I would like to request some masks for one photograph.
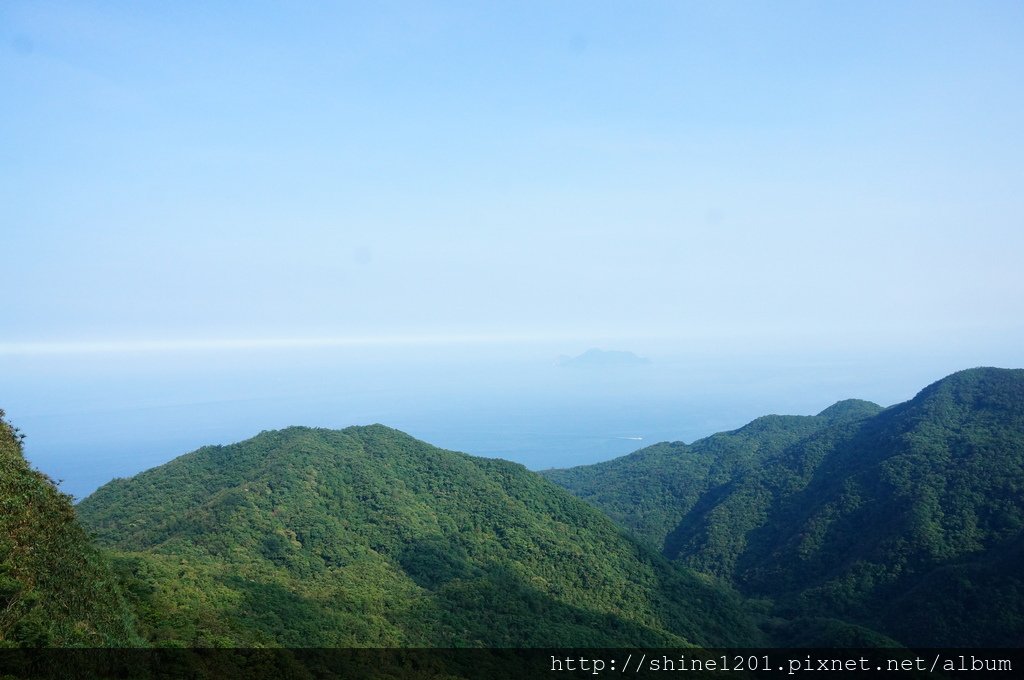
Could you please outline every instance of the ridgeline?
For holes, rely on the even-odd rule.
[[[118,552],[118,564],[152,643],[195,646],[665,646],[754,644],[761,639],[731,589],[670,562],[632,538],[600,512],[518,464],[440,450],[395,430],[377,425],[336,431],[295,427],[258,436],[231,446],[204,448],[128,480],[114,480],[80,503],[78,513],[103,546]]]
[[[49,479],[27,466],[17,431],[0,419],[0,646],[329,647],[486,647],[1015,646],[1024,634],[1024,370],[965,370],[928,386],[909,402],[886,408],[859,400],[842,401],[814,416],[770,416],[690,444],[660,443],[607,463],[535,474],[516,464],[445,451],[380,425],[333,430],[296,427],[262,434],[237,444],[203,448],[133,477],[108,482],[74,509]]]
[[[676,562],[725,579],[750,598],[770,602],[781,623],[769,633],[781,644],[874,644],[885,638],[915,646],[1016,645],[1024,638],[1024,586],[1019,565],[1024,543],[1024,371],[982,368],[959,372],[923,389],[913,400],[884,410],[868,402],[841,402],[814,417],[765,416],[738,430],[688,444],[659,444],[610,462],[567,470],[546,471],[545,475],[603,510]]]

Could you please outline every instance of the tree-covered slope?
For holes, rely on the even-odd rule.
[[[716,434],[688,445],[681,442],[659,443],[620,458],[593,465],[543,471],[543,475],[603,510],[614,519],[671,557],[678,557],[680,552],[681,529],[694,525],[694,519],[735,490],[735,480],[754,474],[765,465],[778,459],[788,448],[829,427],[857,421],[880,412],[881,407],[866,401],[848,400],[835,405],[816,416],[764,416],[735,431]],[[708,528],[707,542],[717,543],[713,548],[720,552],[736,540],[718,534],[724,531],[743,534],[763,512],[766,499],[755,493],[735,501],[741,506],[735,519]],[[720,563],[701,565],[708,571],[720,573],[735,559],[738,546],[733,545],[733,553],[719,556]]]
[[[121,595],[108,563],[90,542],[76,520],[69,497],[59,492],[49,479],[30,468],[23,455],[19,436],[4,420],[0,410],[0,646],[131,646],[143,643],[135,630],[134,618]]]
[[[743,450],[708,461],[710,442],[721,436],[733,442],[750,427],[683,447],[654,466],[639,454],[597,468],[554,472],[548,476],[632,526],[641,525],[652,501],[670,507],[661,490],[668,487],[694,489],[677,502],[678,523],[646,534],[669,558],[726,578],[748,595],[774,598],[781,614],[791,617],[832,617],[867,626],[910,644],[1018,644],[1024,637],[1024,593],[1018,559],[1024,534],[1024,370],[974,369],[954,374],[922,390],[912,401],[879,412],[845,403],[822,413],[833,420],[798,433],[795,426],[786,427],[787,442],[772,432],[735,444]]]
[[[825,610],[870,623],[901,640],[913,644],[1019,644],[1024,638],[1024,592],[1019,564],[1007,555],[1018,554],[1024,530],[1024,370],[975,369],[957,373],[922,390],[912,401],[891,408],[834,439],[804,487],[786,496],[752,538],[737,573],[742,587],[791,599],[798,610]]]
[[[712,580],[677,567],[629,537],[600,512],[519,465],[440,450],[380,425],[337,431],[301,428],[270,432],[231,446],[204,448],[135,477],[109,483],[78,505],[79,516],[104,545],[120,552],[119,566],[143,615],[147,635],[158,644],[214,645],[371,646],[729,645],[759,642],[736,596]]]

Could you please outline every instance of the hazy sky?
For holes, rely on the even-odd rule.
[[[867,339],[964,337],[1024,341],[1024,223],[1024,4],[1017,2],[513,2],[507,3],[7,2],[0,5],[0,285],[4,291],[0,349],[10,354],[44,343],[351,337],[463,336],[757,338]]]

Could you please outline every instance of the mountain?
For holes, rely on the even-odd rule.
[[[543,475],[603,510],[618,522],[640,537],[660,547],[700,500],[706,501],[722,489],[729,480],[753,472],[765,461],[776,457],[789,446],[830,425],[878,413],[882,408],[868,402],[850,400],[836,405],[816,416],[764,416],[736,431],[717,434],[689,445],[679,442],[658,443],[626,456],[602,463],[563,470],[545,470]],[[663,551],[675,558],[677,551],[670,547]]]
[[[143,643],[135,628],[135,619],[119,590],[109,564],[91,543],[77,522],[69,497],[59,492],[49,479],[30,468],[23,455],[20,434],[5,421],[0,410],[0,647],[25,646],[134,646]]]
[[[574,357],[560,356],[557,361],[557,365],[564,367],[577,368],[606,368],[644,365],[651,363],[649,359],[639,356],[632,352],[619,350],[604,350],[592,348]]]
[[[575,469],[545,472],[546,476],[602,509],[675,561],[728,580],[747,596],[774,601],[774,613],[791,620],[844,622],[913,645],[1017,645],[1024,637],[1024,583],[1019,566],[1024,550],[1024,370],[981,368],[956,373],[922,390],[913,400],[884,410],[868,402],[844,401],[813,417],[767,416],[735,431],[710,437],[692,444],[659,444],[614,461]]]
[[[137,476],[108,483],[78,505],[79,517],[102,545],[118,553],[117,563],[150,640],[159,645],[218,646],[652,646],[757,644],[761,639],[736,594],[711,577],[697,575],[672,563],[633,539],[600,512],[520,465],[442,450],[376,424],[337,431],[296,427],[262,434],[237,444],[204,448]]]

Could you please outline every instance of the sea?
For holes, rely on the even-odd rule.
[[[264,431],[296,425],[331,428],[381,423],[443,448],[518,462],[533,470],[590,464],[615,458],[661,441],[693,441],[716,432],[735,429],[764,414],[814,415],[840,399],[861,398],[886,406],[912,398],[921,388],[961,368],[1012,362],[1017,356],[974,356],[956,352],[801,350],[782,348],[759,352],[732,349],[700,350],[665,345],[597,348],[631,353],[646,360],[600,363],[579,365],[565,359],[592,349],[584,344],[490,344],[454,343],[423,346],[368,346],[19,353],[0,356],[0,407],[25,435],[25,454],[34,467],[49,475],[64,491],[79,500],[112,479],[133,475],[205,445],[238,442]]]

